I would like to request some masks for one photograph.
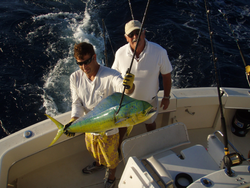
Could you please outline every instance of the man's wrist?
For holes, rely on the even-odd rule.
[[[164,96],[163,99],[170,99],[171,98],[170,94],[169,96]]]

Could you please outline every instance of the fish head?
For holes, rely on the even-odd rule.
[[[119,112],[117,116],[117,119],[120,125],[120,126],[125,127],[125,126],[128,127],[129,126],[138,124],[143,122],[147,120],[153,116],[156,112],[156,110],[152,105],[145,101],[138,100],[134,100],[134,101],[127,104],[123,106],[122,107]]]
[[[142,106],[142,108],[143,110],[138,113],[137,116],[138,120],[136,121],[143,122],[149,119],[153,116],[154,116],[156,112],[156,107],[155,109],[152,105],[145,101],[140,101]]]

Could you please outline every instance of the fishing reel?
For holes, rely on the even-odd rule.
[[[244,160],[240,154],[238,153],[230,153],[232,154],[228,154],[224,156],[223,160],[225,167],[225,172],[228,176],[233,177],[234,175],[235,174],[233,170],[231,170],[232,165],[233,166],[240,165]]]

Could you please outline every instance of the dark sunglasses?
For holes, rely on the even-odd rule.
[[[133,31],[127,35],[130,39],[131,38],[135,35],[137,35],[138,37],[139,33],[140,30],[135,30]]]
[[[75,62],[79,65],[82,66],[83,64],[86,65],[90,64],[92,61],[93,57],[92,55],[89,59],[82,62]]]

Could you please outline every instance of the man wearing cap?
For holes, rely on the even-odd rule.
[[[125,37],[128,43],[118,49],[115,55],[115,59],[112,68],[117,70],[123,75],[125,75],[127,70],[130,66],[135,49],[137,41],[139,42],[136,50],[135,57],[133,61],[133,65],[131,69],[131,73],[135,75],[134,83],[136,86],[134,92],[129,96],[139,100],[143,100],[149,102],[153,106],[157,108],[157,113],[150,119],[144,122],[146,126],[147,131],[155,130],[156,126],[155,120],[157,116],[159,108],[157,94],[159,90],[159,74],[161,73],[163,82],[164,94],[160,107],[163,107],[163,111],[168,108],[170,101],[171,79],[171,75],[172,67],[166,50],[159,45],[155,43],[148,41],[145,37],[145,31],[143,29],[139,40],[138,35],[141,27],[141,23],[137,20],[132,20],[125,24]],[[123,137],[126,132],[126,128],[122,128],[119,130],[120,138],[120,144]]]
[[[74,45],[74,56],[79,67],[79,69],[70,75],[70,85],[72,100],[72,109],[71,116],[72,118],[69,123],[64,126],[70,125],[74,121],[83,115],[86,115],[90,111],[101,101],[115,92],[122,92],[126,85],[125,93],[130,94],[134,91],[135,85],[133,84],[134,76],[130,73],[126,75],[123,80],[118,71],[109,68],[101,65],[97,61],[96,54],[93,45],[85,42]],[[116,168],[119,163],[119,157],[118,150],[119,138],[118,129],[116,128],[106,132],[103,136],[96,133],[85,133],[85,139],[86,147],[94,159],[94,162],[81,170],[85,174],[90,174],[107,167],[104,183],[104,188],[110,188],[115,186],[115,176]],[[66,136],[74,136],[74,133],[66,132]]]

